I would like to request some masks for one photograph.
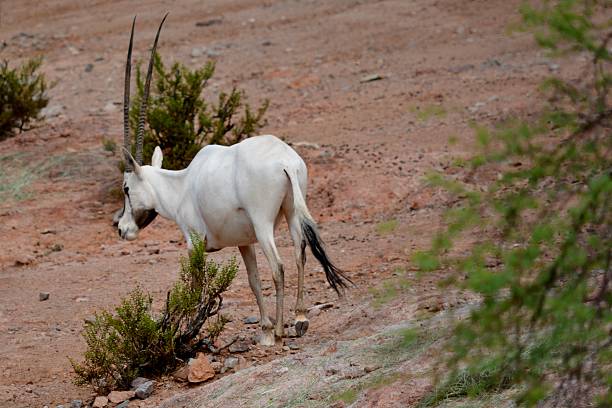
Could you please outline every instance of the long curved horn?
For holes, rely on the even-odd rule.
[[[131,151],[131,143],[129,121],[129,112],[130,88],[131,66],[131,58],[133,42],[133,37],[136,17],[135,15],[132,24],[130,38],[125,71],[124,105],[123,107],[124,113],[124,146],[127,151]],[[125,160],[125,167],[127,171],[131,171],[132,167],[129,160]]]
[[[154,61],[154,57],[161,29],[169,13],[166,13],[159,26],[151,52],[143,96],[142,102],[140,108],[138,122],[136,142],[136,160],[141,166],[143,163],[142,155],[143,151],[144,124],[148,101],[150,85]]]

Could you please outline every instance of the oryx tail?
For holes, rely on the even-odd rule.
[[[294,210],[299,218],[301,227],[302,251],[307,243],[315,258],[319,261],[325,272],[326,278],[331,287],[339,294],[342,289],[347,288],[347,282],[353,285],[353,282],[337,267],[332,263],[325,251],[324,243],[319,234],[317,226],[314,220],[310,214],[306,205],[304,197],[299,185],[298,178],[295,170],[287,169],[284,170],[288,177],[292,188]]]

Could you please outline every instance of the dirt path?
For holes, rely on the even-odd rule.
[[[179,231],[172,223],[158,219],[133,243],[120,242],[108,219],[118,205],[116,159],[102,148],[104,138],[120,142],[124,55],[131,16],[138,15],[134,55],[138,60],[146,53],[159,19],[167,11],[171,11],[158,47],[163,57],[195,66],[203,64],[208,52],[217,62],[217,71],[208,94],[236,86],[244,89],[254,106],[267,97],[271,101],[265,133],[280,135],[290,142],[316,143],[318,147],[295,147],[310,167],[309,204],[328,244],[330,253],[358,285],[340,301],[325,284],[320,268],[311,261],[307,265],[307,302],[333,301],[335,306],[312,319],[307,337],[296,340],[300,348],[317,347],[327,341],[355,339],[375,332],[377,327],[404,319],[427,302],[445,305],[457,301],[437,292],[436,278],[416,280],[408,259],[414,249],[426,247],[447,204],[445,197],[422,185],[423,176],[431,169],[447,170],[452,156],[468,154],[472,137],[470,120],[492,122],[513,113],[527,113],[535,96],[529,91],[552,67],[538,52],[528,35],[506,35],[519,1],[376,1],[348,0],[278,1],[244,0],[125,2],[60,0],[51,2],[4,0],[0,7],[0,55],[14,62],[36,55],[44,56],[44,72],[57,85],[50,91],[52,107],[59,113],[31,131],[0,143],[0,406],[54,406],[75,398],[90,399],[91,390],[73,386],[68,357],[79,359],[85,347],[79,334],[84,319],[95,311],[115,305],[128,291],[139,285],[161,301],[176,276],[178,257],[186,252]],[[227,296],[224,312],[233,319],[225,336],[249,333],[255,329],[242,323],[244,317],[258,314],[243,267]],[[372,308],[383,281],[407,273],[412,286],[385,309]],[[277,240],[286,265],[289,296],[296,294],[290,238],[283,227]],[[247,365],[256,365],[288,354],[280,348],[246,354]],[[167,380],[148,404],[176,394],[183,387]],[[258,252],[267,301],[274,302],[269,269]],[[234,248],[213,255],[220,260],[239,255]],[[192,57],[195,48],[206,47],[204,57]],[[50,292],[50,299],[40,303],[38,292]],[[363,79],[374,74],[383,79],[369,82]]]

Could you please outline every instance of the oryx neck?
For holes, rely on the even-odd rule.
[[[144,173],[144,177],[153,191],[155,199],[155,209],[162,217],[176,221],[180,206],[184,196],[186,170],[169,170],[152,167],[148,167],[146,172]]]

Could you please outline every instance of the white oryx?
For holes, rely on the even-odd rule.
[[[289,146],[277,138],[269,135],[250,138],[230,147],[211,145],[204,147],[185,170],[174,171],[162,169],[162,153],[159,146],[155,148],[150,166],[142,164],[144,120],[151,78],[153,59],[164,17],[159,27],[151,53],[138,125],[136,141],[136,159],[131,155],[128,117],[129,107],[131,56],[135,20],[132,25],[126,67],[124,103],[124,136],[126,163],[123,186],[125,195],[123,211],[118,222],[118,232],[123,239],[135,240],[139,230],[147,226],[158,214],[177,223],[191,248],[190,232],[194,231],[205,237],[208,252],[232,246],[238,247],[246,266],[250,286],[256,298],[261,317],[260,322],[262,330],[261,345],[274,345],[275,339],[283,337],[284,268],[274,241],[274,231],[283,216],[286,220],[294,244],[298,275],[295,329],[301,337],[309,327],[303,297],[305,246],[309,245],[315,258],[321,263],[329,283],[337,292],[351,282],[327,257],[315,223],[308,210],[304,199],[307,183],[307,169],[301,157]],[[276,291],[276,318],[274,326],[266,313],[253,243],[259,242],[273,273],[273,279]]]

